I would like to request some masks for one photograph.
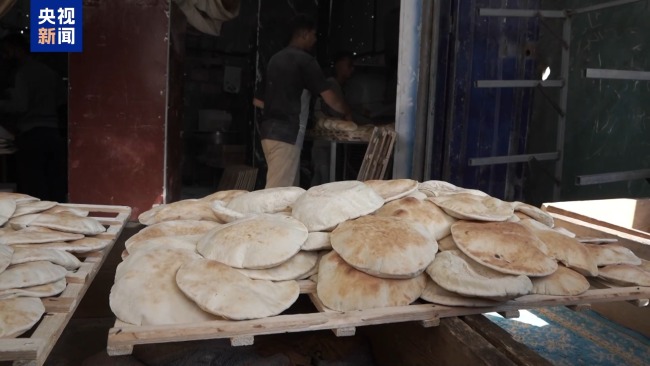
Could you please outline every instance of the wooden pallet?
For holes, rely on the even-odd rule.
[[[87,205],[77,204],[61,204],[65,206],[72,207],[90,211],[90,217],[96,218],[99,222],[108,227],[105,233],[97,236],[98,238],[111,239],[110,245],[100,251],[78,254],[83,263],[76,272],[68,274],[66,278],[68,283],[66,289],[59,296],[42,299],[46,312],[29,337],[10,339],[0,339],[0,361],[14,361],[13,365],[43,365],[83,297],[114,245],[131,213],[131,208],[122,206]]]
[[[366,153],[359,171],[357,179],[360,181],[384,179],[389,162],[393,152],[394,145],[397,135],[395,131],[390,129],[377,127],[373,130]]]
[[[253,344],[255,336],[293,332],[301,332],[330,329],[338,336],[353,336],[357,327],[382,324],[418,321],[425,327],[438,326],[442,318],[465,316],[493,312],[498,312],[507,317],[518,317],[518,310],[552,306],[576,306],[604,302],[641,300],[650,298],[650,287],[600,288],[593,288],[583,294],[576,296],[557,296],[529,295],[489,308],[470,308],[441,306],[427,303],[416,303],[407,306],[373,309],[359,311],[339,312],[328,309],[323,305],[315,294],[315,284],[311,281],[301,281],[301,293],[310,297],[318,312],[284,315],[261,319],[242,321],[232,321],[222,320],[191,324],[152,326],[136,326],[117,321],[109,331],[107,349],[110,356],[132,354],[134,345],[226,338],[230,338],[232,346]]]

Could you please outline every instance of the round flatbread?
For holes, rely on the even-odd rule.
[[[13,215],[16,209],[16,202],[12,199],[7,198],[3,199],[0,199],[0,226],[4,225]]]
[[[407,196],[407,197],[411,197],[421,200],[427,199],[425,198],[429,197],[425,194],[421,192],[416,190]]]
[[[643,259],[641,259],[641,265],[640,263],[639,268],[643,269],[645,271],[650,272],[650,261]]]
[[[388,202],[405,197],[417,190],[418,186],[418,182],[410,179],[395,179],[391,180],[370,180],[364,181],[365,184],[374,190],[387,202]]]
[[[456,250],[458,250],[458,247],[455,242],[452,235],[451,234],[447,236],[438,241],[438,245],[439,251]]]
[[[57,206],[57,202],[47,201],[29,201],[27,202],[22,202],[17,204],[16,209],[12,217],[18,217],[23,215],[30,214],[40,213],[50,209]]]
[[[617,264],[641,265],[641,259],[636,256],[631,250],[622,246],[613,244],[604,244],[600,245],[590,244],[582,244],[587,248],[598,267]]]
[[[119,265],[120,275],[111,289],[109,299],[110,307],[117,318],[124,322],[137,325],[158,325],[169,324],[198,323],[217,319],[216,317],[203,311],[178,288],[175,277],[179,268],[183,265],[201,257],[192,251],[180,249],[163,249],[142,251],[132,254],[123,262]]]
[[[386,204],[374,214],[378,216],[397,217],[409,220],[423,225],[437,241],[447,236],[451,234],[451,225],[458,220],[450,216],[428,199],[423,200],[419,200],[415,198],[407,197]]]
[[[52,214],[65,213],[72,214],[81,217],[88,217],[90,213],[88,210],[84,210],[79,208],[61,205],[57,205],[45,211],[42,212],[45,213]]]
[[[31,287],[45,284],[57,281],[65,277],[67,272],[65,268],[47,261],[39,261],[14,265],[7,268],[4,272],[0,273],[0,290],[5,290],[9,289]]]
[[[248,269],[264,269],[278,266],[293,257],[300,249],[307,239],[308,235],[306,227],[300,222],[292,217],[279,215],[263,214],[231,223],[212,230],[201,239],[197,246],[198,252],[206,258],[218,261],[235,268]]]
[[[599,269],[598,276],[611,282],[617,285],[626,286],[650,286],[650,272],[644,271],[641,267],[627,264],[620,264],[616,265],[610,265]]]
[[[228,203],[226,207],[231,210],[244,214],[253,213],[267,213],[271,214],[287,210],[297,199],[305,193],[305,190],[299,187],[276,187],[245,193],[234,198]]]
[[[429,197],[436,197],[443,196],[452,195],[460,193],[466,193],[475,195],[480,196],[489,196],[483,192],[478,190],[461,188],[454,185],[448,182],[442,181],[432,180],[424,182],[418,184],[418,191],[423,193]]]
[[[197,243],[204,235],[195,235],[193,236],[160,237],[134,243],[127,250],[129,254],[135,253],[139,251],[148,250],[154,250],[172,248],[184,249],[189,251],[196,252]]]
[[[491,307],[499,305],[500,302],[482,298],[463,296],[446,290],[433,281],[428,275],[427,278],[427,284],[421,296],[421,299],[436,304],[448,306],[475,307]]]
[[[227,204],[229,202],[234,198],[241,195],[250,192],[246,190],[227,190],[225,191],[219,191],[204,197],[200,200],[209,201],[221,201]]]
[[[8,245],[0,244],[0,273],[1,273],[11,264],[14,251],[14,248]]]
[[[161,237],[168,237],[203,235],[222,224],[211,221],[183,220],[179,220],[177,221],[169,221],[163,222],[146,227],[125,241],[125,246],[127,250],[133,245],[138,242]]]
[[[548,249],[548,255],[560,262],[566,266],[577,271],[581,274],[587,276],[596,276],[598,272],[597,264],[593,257],[585,245],[576,240],[558,232],[535,220],[525,219],[519,223],[526,227],[534,233],[541,241],[545,243]]]
[[[582,275],[577,272],[563,266],[559,266],[556,272],[548,276],[535,278],[531,279],[533,284],[532,294],[562,296],[572,296],[581,294],[587,291],[590,287],[589,281]]]
[[[354,220],[345,222],[339,225],[331,234],[331,243],[334,250],[349,264],[355,268],[371,275],[383,278],[412,278],[422,273],[433,260],[439,247],[432,235],[420,224],[404,219],[393,217],[365,216]]]
[[[490,298],[513,298],[527,294],[532,290],[532,284],[529,278],[523,275],[509,275],[498,272],[477,263],[459,251],[450,250],[438,254],[432,264],[427,268],[426,272],[438,285],[451,292],[466,296],[474,296]]]
[[[38,227],[30,227],[24,229],[15,231],[13,230],[6,230],[0,237],[0,244],[14,245],[21,244],[39,244],[75,240],[84,238],[83,234],[66,233],[50,229]]]
[[[330,237],[331,233],[327,232],[309,232],[307,239],[300,250],[307,251],[311,251],[328,250],[332,249]]]
[[[26,194],[9,192],[0,192],[0,200],[9,199],[10,199],[18,203],[34,201],[38,201],[41,199],[34,197],[30,196]]]
[[[235,211],[226,207],[226,203],[222,201],[212,201],[211,206],[216,216],[221,222],[225,223],[229,223],[251,216],[251,214],[246,214]]]
[[[16,248],[27,248],[35,246],[42,248],[54,249],[66,251],[72,253],[85,253],[102,250],[110,245],[112,241],[111,239],[96,238],[90,237],[85,237],[85,238],[68,242],[56,242],[41,244],[22,244],[12,245]]]
[[[357,270],[350,266],[335,252],[331,252],[321,258],[319,266],[317,284],[317,295],[324,305],[330,309],[338,311],[351,311],[386,307],[407,306],[420,297],[426,284],[426,275],[422,274],[410,279],[384,279],[372,276]]]
[[[274,316],[279,314],[291,306],[297,299],[300,293],[300,287],[296,281],[275,282],[263,280],[253,280],[224,264],[214,261],[203,259],[197,259],[182,266],[178,271],[176,278],[177,283],[181,290],[200,307],[207,312],[229,319],[236,320],[254,319]]]
[[[557,262],[541,249],[544,245],[531,231],[517,223],[503,222],[472,222],[460,221],[452,225],[451,231],[455,242],[460,250],[474,260],[483,265],[502,273],[515,275],[538,276],[546,276],[552,274],[557,268]]]
[[[43,261],[47,261],[61,266],[68,270],[75,270],[81,266],[81,261],[73,255],[67,252],[61,250],[42,248],[39,246],[35,245],[28,248],[15,247],[11,263],[13,265],[31,262]]]
[[[42,227],[63,232],[87,235],[96,235],[105,232],[106,228],[96,219],[88,217],[81,217],[73,214],[62,212],[63,213],[51,214],[42,213],[36,214],[29,214],[13,218],[9,222],[12,227],[18,227],[22,228],[31,227]]]
[[[283,281],[297,280],[304,277],[316,268],[319,256],[318,252],[309,252],[301,251],[290,259],[276,267],[256,270],[242,269],[238,269],[239,272],[252,279],[274,281],[278,282]]]
[[[489,196],[479,196],[468,193],[461,193],[446,196],[430,197],[431,200],[448,214],[453,217],[464,220],[493,221],[506,221],[513,215],[514,211],[511,204]]]
[[[374,212],[384,204],[384,199],[371,188],[359,181],[342,181],[329,183],[311,188],[294,203],[292,215],[306,226],[310,232],[315,231],[329,231],[333,229],[339,224],[345,221],[354,219]]]
[[[554,227],[554,219],[549,213],[542,210],[536,207],[519,201],[516,201],[512,203],[515,212],[520,212],[533,219],[551,228]]]
[[[193,199],[188,199],[172,203],[157,206],[140,214],[137,218],[141,224],[149,226],[166,221],[188,220],[207,221],[212,221],[221,222],[212,210],[211,202],[207,200]]]
[[[0,339],[10,338],[14,338],[24,333],[33,327],[41,318],[45,311],[44,306],[39,298],[23,297],[19,298],[0,300]]]
[[[21,297],[35,297],[42,298],[55,296],[63,292],[67,286],[67,282],[65,278],[60,279],[60,280],[50,283],[42,285],[30,287],[2,290],[0,290],[0,299],[7,299]]]

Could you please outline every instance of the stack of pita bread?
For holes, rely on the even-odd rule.
[[[447,306],[488,307],[529,294],[568,296],[580,294],[590,289],[589,277],[599,276],[614,283],[647,286],[647,266],[629,250],[616,245],[589,245],[581,243],[570,232],[556,229],[552,216],[537,208],[520,202],[505,202],[478,191],[457,187],[446,182],[432,181],[421,183],[407,179],[386,181],[348,181],[328,183],[305,190],[295,187],[266,189],[253,192],[239,191],[218,192],[202,199],[187,200],[156,207],[140,216],[140,222],[148,226],[126,242],[127,250],[116,274],[116,281],[111,293],[111,305],[119,320],[138,325],[185,323],[213,319],[243,320],[278,315],[292,305],[299,293],[298,280],[309,278],[317,283],[315,294],[324,306],[338,312],[409,305],[418,299]]]
[[[67,286],[66,277],[67,271],[75,271],[81,266],[81,262],[73,253],[83,253],[103,249],[111,241],[92,237],[106,231],[105,227],[96,220],[88,217],[89,212],[32,197],[24,194],[0,192],[0,338],[16,337],[30,329],[41,317],[45,311],[40,298],[56,296],[63,292]]]

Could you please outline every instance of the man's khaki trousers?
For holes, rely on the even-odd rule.
[[[265,188],[286,187],[299,185],[299,173],[300,155],[301,149],[295,145],[273,140],[266,139],[262,139],[261,143],[268,167],[267,179]]]

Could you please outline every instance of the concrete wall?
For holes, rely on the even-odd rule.
[[[646,1],[572,17],[571,55],[566,137],[561,200],[572,200],[619,197],[650,197],[650,184],[642,180],[580,187],[575,185],[575,176],[650,168],[650,82],[587,79],[582,76],[585,68],[594,68],[650,71],[650,48],[647,43],[650,36],[650,24],[647,20],[650,12]],[[535,96],[535,109],[529,133],[529,152],[554,151],[557,114],[538,91]],[[531,175],[527,183],[527,199],[536,203],[551,200],[553,182],[549,176],[553,171],[553,163],[540,163],[531,165]],[[553,71],[549,79],[559,79],[561,44],[542,26],[540,43],[537,51],[541,66],[549,65]],[[584,0],[566,1],[544,1],[542,7],[546,9],[576,8],[593,5],[593,1]],[[561,22],[549,20],[548,23],[557,34],[561,34]],[[560,94],[548,91],[550,98],[557,98]]]

